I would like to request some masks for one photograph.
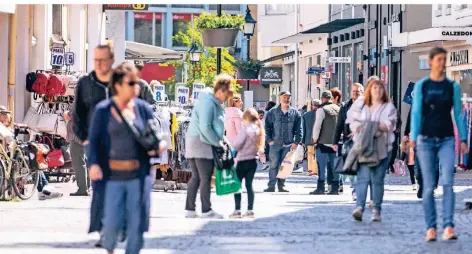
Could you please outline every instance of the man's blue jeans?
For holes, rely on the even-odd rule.
[[[119,235],[125,226],[128,240],[127,238],[126,250],[126,254],[138,254],[143,246],[143,233],[140,227],[142,218],[140,209],[141,207],[141,200],[140,179],[133,179],[124,181],[112,180],[108,180],[105,193],[105,201],[102,245],[107,251],[112,252],[116,247]],[[126,226],[122,225],[126,222]]]
[[[425,218],[427,229],[437,227],[436,212],[434,193],[436,182],[436,178],[438,173],[437,166],[439,161],[440,170],[443,183],[443,227],[454,227],[453,221],[455,201],[455,195],[453,189],[454,177],[455,145],[455,141],[454,137],[440,138],[432,138],[426,137],[419,135],[417,142],[416,149],[422,173],[423,183],[423,202]]]
[[[40,170],[39,173],[39,179],[37,189],[38,192],[42,192],[43,188],[47,185],[48,185],[48,181],[47,178],[42,170]]]
[[[269,180],[268,187],[271,188],[275,188],[276,182],[277,184],[279,189],[282,189],[284,187],[285,179],[277,179],[277,175],[284,158],[290,150],[290,147],[285,147],[281,145],[277,144],[273,144],[275,145],[270,146],[269,157],[270,168],[269,173]]]
[[[357,173],[357,178],[356,185],[355,189],[357,198],[356,204],[358,208],[364,209],[366,201],[368,188],[369,184],[371,185],[371,199],[373,202],[373,206],[377,211],[381,212],[381,206],[383,202],[384,190],[384,181],[389,160],[390,156],[390,151],[389,155],[384,159],[375,167],[369,167],[361,164]]]
[[[327,175],[333,178],[329,179],[328,178],[328,183],[332,183],[334,181],[339,181],[340,175],[339,177],[339,173],[335,172],[334,173],[335,167],[335,165],[336,153],[324,153],[318,148],[316,148],[316,156],[319,168],[319,181],[325,181],[326,179],[326,174],[327,170],[329,170],[333,171],[332,174]]]

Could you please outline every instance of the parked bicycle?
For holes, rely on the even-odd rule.
[[[7,142],[8,137],[0,135],[1,144],[0,147],[0,198],[2,199],[13,196],[10,190],[13,190],[17,197],[23,200],[26,200],[32,197],[36,190],[39,178],[39,171],[30,167],[32,158],[34,160],[34,154],[26,154],[22,151],[27,151],[27,149],[30,145],[30,142],[24,142],[17,139],[19,134],[28,134],[28,128],[25,126],[15,125],[15,129],[14,136]]]

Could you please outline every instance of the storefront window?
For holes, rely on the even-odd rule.
[[[134,23],[134,40],[135,42],[147,44],[152,45],[153,43],[153,36],[152,38],[153,32],[153,13],[147,12],[146,13],[142,12],[135,12],[134,15],[135,22]]]
[[[354,57],[355,59],[354,64],[355,62],[355,66],[353,69],[353,82],[357,82],[362,83],[363,81],[362,73],[363,71],[363,54],[364,56],[363,49],[364,51],[362,42],[360,43],[355,44],[355,52],[354,50],[355,55]]]
[[[173,19],[173,36],[177,35],[180,32],[186,33],[188,29],[188,24],[191,20],[192,16],[191,14],[188,14],[174,13],[172,17]],[[184,44],[173,39],[173,44],[172,42],[173,47],[184,47],[188,46]]]
[[[162,14],[160,13],[155,13],[155,46],[162,46]]]

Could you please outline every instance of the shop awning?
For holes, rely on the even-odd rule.
[[[173,50],[146,44],[139,43],[130,41],[126,41],[125,60],[139,60],[155,62],[163,62],[169,60],[179,60],[183,58],[183,53]]]
[[[404,32],[392,37],[392,47],[413,47],[422,46],[428,43],[444,43],[456,41],[470,41],[472,34],[472,29],[469,27],[435,27],[409,32]]]
[[[261,61],[261,63],[266,63],[274,61],[285,58],[293,56],[295,53],[295,51],[290,51],[286,53],[285,53],[275,56],[271,57]]]
[[[277,44],[291,44],[315,38],[315,34],[331,33],[334,32],[351,27],[355,25],[360,24],[365,22],[365,18],[358,18],[354,19],[337,19],[320,25],[293,35],[277,40],[272,43]]]

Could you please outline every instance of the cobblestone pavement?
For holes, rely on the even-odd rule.
[[[152,196],[152,209],[151,230],[146,235],[144,254],[151,253],[357,253],[369,254],[394,253],[472,253],[472,212],[464,210],[463,198],[472,197],[472,175],[466,174],[457,175],[455,219],[459,240],[453,243],[445,242],[423,243],[425,228],[421,201],[417,199],[407,177],[388,176],[383,211],[383,222],[374,224],[370,222],[370,210],[367,208],[363,223],[354,222],[350,216],[354,206],[348,186],[345,194],[338,196],[311,196],[306,194],[314,188],[316,179],[304,176],[295,176],[286,183],[291,192],[287,194],[271,194],[263,193],[267,180],[267,173],[257,173],[255,184],[256,194],[255,210],[257,218],[252,220],[218,220],[184,219],[185,191],[177,191],[173,193],[155,192]],[[98,235],[87,235],[90,199],[86,197],[73,197],[65,196],[61,199],[42,201],[35,199],[24,202],[0,203],[0,253],[11,254],[46,253],[50,254],[63,253],[85,254],[90,253],[105,253],[105,251],[92,247]],[[234,205],[233,196],[218,197],[214,194],[212,198],[214,210],[227,215],[232,212]],[[75,190],[73,183],[55,185],[66,194]],[[437,208],[441,211],[441,187],[437,192]],[[116,253],[124,253],[122,244]],[[243,194],[243,208],[246,198]]]

